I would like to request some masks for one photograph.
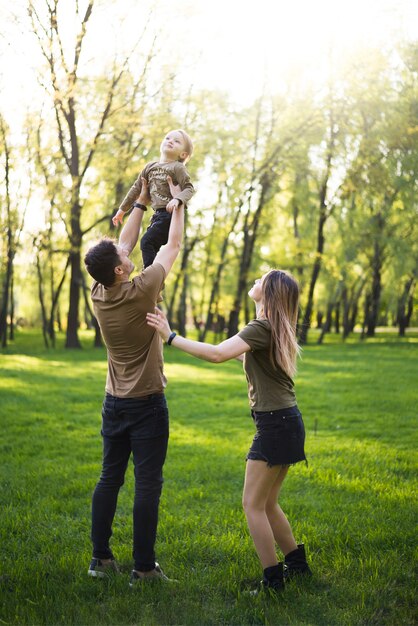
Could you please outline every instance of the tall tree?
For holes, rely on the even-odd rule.
[[[27,192],[25,201],[20,200],[16,192],[12,199],[11,176],[13,171],[12,156],[12,148],[10,144],[8,124],[0,113],[0,154],[2,158],[2,164],[4,183],[4,193],[0,197],[1,220],[4,225],[4,249],[5,263],[0,305],[0,341],[2,346],[6,348],[8,335],[8,318],[10,314],[10,324],[13,325],[13,284],[14,262],[24,224],[25,216],[30,196],[30,186]],[[23,211],[18,212],[23,206]]]
[[[78,2],[73,5],[73,16],[77,27],[71,49],[64,45],[63,26],[60,12],[64,3],[60,0],[45,1],[43,6],[30,0],[28,6],[32,27],[49,72],[49,83],[44,85],[52,100],[60,155],[62,162],[62,169],[70,182],[66,202],[68,209],[65,214],[70,247],[69,252],[70,268],[69,306],[67,319],[66,348],[81,348],[78,336],[80,292],[82,286],[81,251],[83,237],[94,227],[94,223],[84,228],[82,224],[82,217],[84,202],[82,187],[85,182],[107,121],[112,112],[112,107],[117,87],[127,68],[127,58],[119,65],[115,64],[107,79],[95,93],[95,105],[92,116],[89,99],[85,96],[80,78],[82,74],[82,54],[89,22],[94,8],[95,0],[88,0],[82,13]],[[93,128],[89,137],[87,129]],[[99,219],[108,219],[108,215]],[[80,132],[82,125],[85,130]]]
[[[319,174],[317,192],[317,211],[316,244],[313,265],[309,282],[307,299],[301,324],[300,323],[299,341],[302,345],[306,343],[308,334],[311,324],[314,302],[315,289],[322,266],[326,238],[325,227],[335,207],[338,191],[332,188],[332,177],[335,164],[338,158],[338,139],[343,120],[341,97],[339,102],[335,95],[335,85],[331,85],[329,89],[328,102],[324,110],[325,136],[323,142],[323,171]]]

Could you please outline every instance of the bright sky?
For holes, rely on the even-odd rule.
[[[195,88],[218,89],[227,92],[239,104],[248,104],[261,93],[263,87],[268,92],[277,92],[287,75],[297,77],[302,83],[306,80],[325,81],[330,57],[336,62],[370,45],[383,47],[395,40],[418,39],[418,0],[96,0],[85,43],[90,71],[99,71],[113,58],[115,49],[119,51],[122,59],[127,49],[131,49],[143,31],[152,7],[153,16],[146,28],[145,43],[158,29],[162,63],[178,77],[186,92],[192,84]],[[38,105],[46,97],[38,83],[39,49],[31,33],[26,11],[27,0],[0,0],[0,58],[0,110],[13,130],[20,134],[23,115],[27,109]],[[72,16],[76,0],[59,0],[62,11],[60,25],[64,25],[63,36],[72,46],[73,25]],[[45,6],[45,0],[34,0],[38,10]],[[78,0],[81,12],[87,4],[87,0]]]
[[[418,0],[267,0],[245,1],[212,0],[205,2],[192,2],[201,8],[194,19],[195,25],[192,35],[195,49],[202,49],[201,65],[195,68],[197,75],[205,76],[210,84],[230,91],[240,99],[246,99],[265,82],[273,92],[287,73],[306,74],[315,73],[321,78],[328,68],[330,52],[336,59],[369,44],[382,46],[393,37],[418,38]]]
[[[271,92],[278,88],[287,73],[324,77],[331,53],[334,58],[340,58],[352,51],[370,44],[384,46],[393,39],[418,39],[418,0],[140,0],[97,0],[89,26],[90,46],[89,53],[92,63],[101,63],[112,54],[115,46],[131,45],[142,31],[149,7],[154,7],[154,17],[148,29],[150,36],[157,24],[161,30],[166,64],[183,80],[186,87],[190,84],[207,88],[219,88],[228,92],[238,101],[248,103],[259,93],[264,83]],[[25,14],[26,0],[0,0],[0,19],[3,27],[0,36],[1,67],[0,72],[0,111],[21,111],[33,98],[37,91],[34,68],[38,59],[36,46],[28,32]],[[61,5],[68,9],[74,6],[75,0],[61,0]],[[65,21],[67,34],[71,32],[71,21],[66,17]],[[34,0],[37,7],[44,6],[44,0]],[[80,7],[85,6],[87,0],[79,0]]]

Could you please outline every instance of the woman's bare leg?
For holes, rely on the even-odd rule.
[[[290,525],[284,513],[278,503],[278,499],[281,487],[288,471],[288,467],[281,467],[268,495],[265,508],[267,517],[275,540],[277,544],[283,553],[285,555],[296,549],[297,545]]]
[[[265,461],[247,460],[243,496],[243,505],[250,533],[254,542],[255,547],[263,568],[263,569],[274,566],[278,563],[275,546],[275,539],[272,528],[266,512],[266,505],[273,487],[276,483],[279,475],[283,468],[280,466],[269,467]]]

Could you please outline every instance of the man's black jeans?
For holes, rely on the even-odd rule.
[[[93,494],[92,507],[92,528],[93,556],[102,559],[113,558],[109,544],[119,491],[124,482],[125,474],[131,452],[133,457],[135,480],[135,493],[133,513],[133,556],[135,569],[141,571],[151,571],[155,566],[155,554],[154,550],[158,519],[159,502],[163,483],[162,470],[166,456],[169,433],[169,420],[165,394],[156,394],[140,398],[118,398],[106,393],[102,410],[103,461],[102,473]]]
[[[160,248],[167,243],[172,215],[163,209],[159,209],[154,214],[151,219],[148,227],[142,238],[140,243],[142,254],[144,268],[145,268],[152,264]]]

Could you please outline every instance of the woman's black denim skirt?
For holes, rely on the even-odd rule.
[[[263,460],[270,466],[278,465],[287,466],[306,460],[304,449],[305,431],[302,416],[297,406],[273,411],[259,412],[251,412],[257,430],[247,456],[247,460]]]

